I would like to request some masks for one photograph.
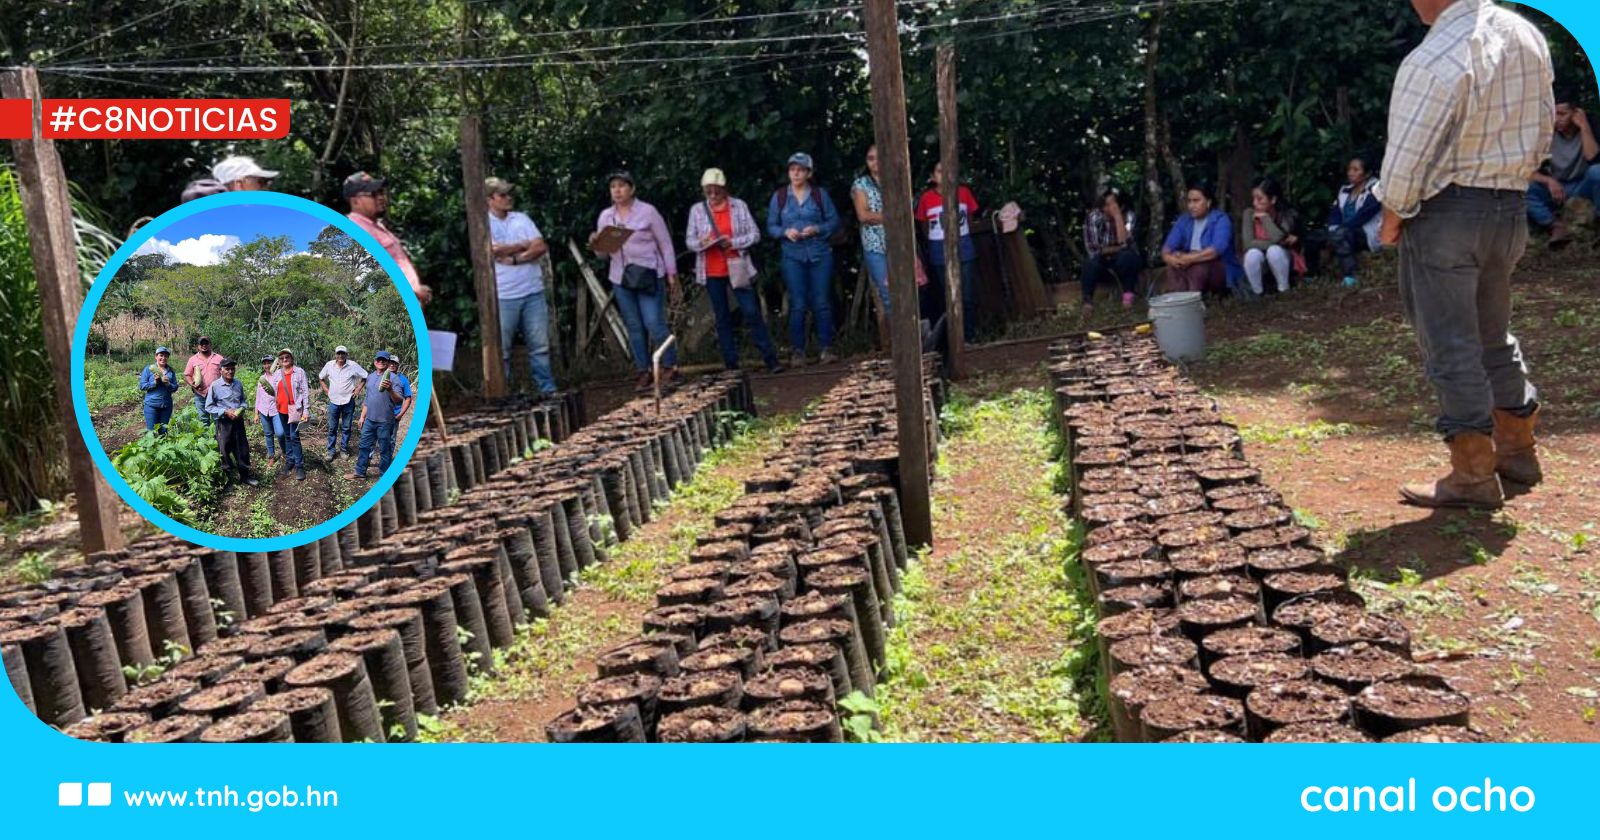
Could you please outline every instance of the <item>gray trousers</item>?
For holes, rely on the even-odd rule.
[[[1423,204],[1421,214],[1406,222],[1400,244],[1400,287],[1406,318],[1416,329],[1427,378],[1439,397],[1440,413],[1436,428],[1447,440],[1462,431],[1493,433],[1493,409],[1527,410],[1536,399],[1517,339],[1510,332],[1510,275],[1524,253],[1528,239],[1525,198],[1521,191],[1500,191],[1453,186]]]

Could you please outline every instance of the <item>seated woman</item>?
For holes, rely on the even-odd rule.
[[[1357,155],[1349,161],[1347,168],[1347,183],[1343,185],[1330,210],[1327,222],[1326,238],[1340,264],[1344,286],[1353,287],[1358,284],[1357,273],[1359,265],[1358,254],[1363,251],[1377,252],[1379,248],[1379,231],[1382,221],[1382,205],[1374,193],[1378,180],[1366,155]]]
[[[1081,277],[1084,315],[1092,313],[1094,292],[1100,283],[1113,279],[1121,285],[1123,309],[1131,309],[1134,303],[1139,276],[1145,266],[1135,242],[1131,215],[1124,208],[1124,198],[1119,190],[1110,187],[1103,193],[1099,207],[1090,212],[1085,224],[1084,239],[1087,256]]]
[[[1244,244],[1243,264],[1250,294],[1258,296],[1264,293],[1264,268],[1270,268],[1279,293],[1287,292],[1293,275],[1303,273],[1303,260],[1298,259],[1297,247],[1300,242],[1294,232],[1296,228],[1294,214],[1282,199],[1281,189],[1274,179],[1266,177],[1256,180],[1252,190],[1252,207],[1242,214],[1241,227]]]
[[[1215,190],[1209,183],[1197,182],[1190,185],[1185,194],[1186,213],[1178,218],[1164,243],[1162,258],[1168,268],[1167,290],[1175,291],[1221,292],[1237,283],[1243,273],[1235,251],[1232,225],[1227,215],[1215,207]]]

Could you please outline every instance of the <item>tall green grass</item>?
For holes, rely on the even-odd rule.
[[[58,416],[55,389],[68,387],[69,359],[51,359],[44,342],[39,297],[18,181],[12,167],[0,164],[0,506],[7,512],[32,512],[42,499],[60,499],[67,490],[65,451],[62,435],[62,418]],[[120,242],[95,223],[94,214],[74,197],[79,264],[87,286]]]

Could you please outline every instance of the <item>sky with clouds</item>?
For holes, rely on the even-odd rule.
[[[231,205],[188,216],[161,228],[137,250],[136,254],[162,253],[175,262],[197,265],[214,265],[221,262],[226,252],[242,242],[251,241],[261,236],[289,236],[296,251],[304,251],[326,225],[323,221],[294,209],[267,205]]]

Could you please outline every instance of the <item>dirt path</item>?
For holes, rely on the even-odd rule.
[[[424,723],[425,740],[525,742],[545,740],[544,724],[572,706],[575,690],[595,675],[594,659],[603,651],[638,634],[644,614],[654,607],[655,593],[669,568],[685,559],[697,536],[713,527],[713,516],[743,493],[742,479],[776,451],[789,420],[758,421],[747,433],[703,462],[694,480],[680,488],[656,516],[625,543],[611,549],[609,560],[582,572],[581,583],[550,616],[524,627],[513,646],[497,652],[497,673],[491,678],[475,678],[472,699],[464,707]]]
[[[878,692],[885,739],[897,741],[1073,741],[1089,737],[1096,728],[1092,603],[1068,574],[1076,547],[1053,482],[1048,391],[1034,386],[1047,378],[1041,367],[1028,367],[970,381],[958,389],[945,415],[947,438],[941,447],[941,480],[935,486],[935,548],[908,573],[908,586],[898,605],[901,624],[892,632],[889,677]]]

